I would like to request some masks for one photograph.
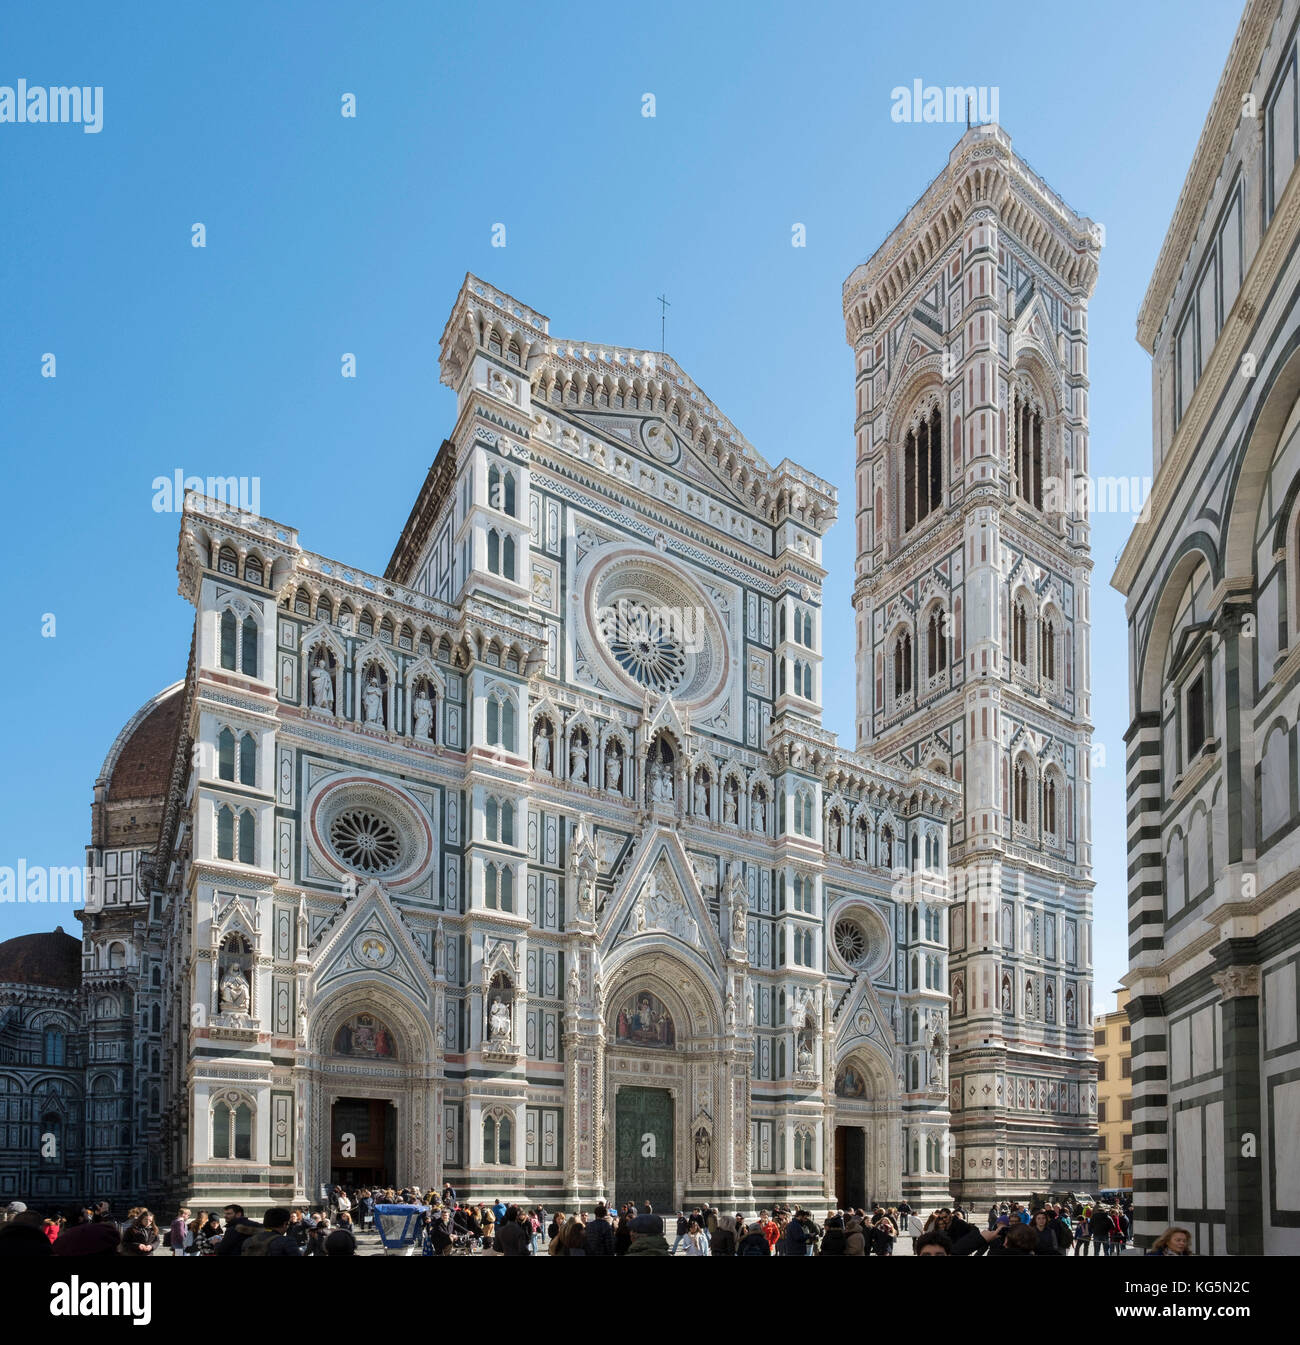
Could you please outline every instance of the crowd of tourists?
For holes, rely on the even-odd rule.
[[[427,1255],[578,1256],[891,1256],[904,1233],[916,1255],[1116,1255],[1128,1250],[1133,1226],[1128,1204],[1070,1199],[1041,1202],[1032,1209],[1016,1200],[994,1203],[982,1228],[973,1224],[962,1207],[936,1209],[924,1220],[906,1204],[830,1210],[819,1220],[805,1208],[776,1204],[751,1218],[703,1205],[664,1218],[648,1204],[552,1212],[541,1206],[460,1200],[450,1182],[441,1190],[334,1187],[321,1205],[307,1209],[273,1207],[254,1220],[234,1202],[219,1210],[182,1208],[162,1227],[151,1210],[133,1207],[120,1222],[103,1200],[83,1208],[75,1218],[30,1211],[23,1202],[11,1202],[0,1225],[0,1255],[355,1256],[358,1231],[372,1227],[377,1205],[422,1206],[415,1230],[417,1248]],[[1190,1231],[1174,1227],[1163,1233],[1146,1255],[1189,1255]]]

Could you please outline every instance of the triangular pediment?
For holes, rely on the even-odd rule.
[[[311,991],[317,996],[357,982],[384,980],[398,984],[427,1009],[433,1008],[435,979],[426,958],[398,911],[379,883],[371,880],[338,912],[322,945],[312,953]]]
[[[894,1031],[888,1014],[882,1006],[868,975],[860,973],[849,988],[835,1012],[835,1030],[834,1053],[837,1062],[868,1041],[875,1043],[892,1058],[894,1047]]]
[[[605,905],[600,924],[602,956],[624,942],[676,940],[702,956],[719,976],[727,960],[690,859],[676,833],[656,828],[646,833],[615,893]]]

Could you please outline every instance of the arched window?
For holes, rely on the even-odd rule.
[[[503,691],[496,690],[489,697],[486,709],[487,738],[489,745],[500,747],[509,752],[516,752],[516,719],[513,699]]]
[[[233,781],[235,777],[235,741],[233,732],[228,728],[223,728],[218,736],[218,778],[225,780]]]
[[[231,860],[235,859],[235,826],[233,809],[224,805],[218,809],[217,818],[217,855],[219,859]]]
[[[1018,389],[1015,395],[1015,487],[1017,496],[1038,510],[1042,510],[1043,472],[1043,419],[1041,410],[1030,402]]]
[[[513,913],[513,870],[509,866],[490,864],[485,868],[485,903],[487,907]]]
[[[224,546],[219,550],[217,568],[220,573],[232,577],[238,577],[238,559],[235,550],[228,546]]]
[[[931,610],[927,626],[927,676],[933,680],[948,669],[947,641],[945,632],[946,614],[938,605]]]
[[[44,1042],[43,1063],[48,1066],[61,1066],[66,1063],[65,1052],[65,1035],[60,1029],[53,1027],[46,1027],[44,1034]]]
[[[485,833],[488,840],[507,845],[514,845],[514,806],[511,802],[489,797],[485,806]]]
[[[256,753],[257,745],[254,736],[250,733],[245,735],[240,739],[239,766],[240,783],[254,787],[256,783]]]
[[[1013,805],[1014,822],[1027,826],[1030,820],[1029,809],[1029,793],[1030,783],[1028,765],[1022,760],[1016,763],[1014,770]]]
[[[160,1032],[161,1028],[161,1013],[160,1006],[155,1003],[150,1010],[150,1030],[155,1033]]]
[[[488,554],[488,570],[512,581],[516,579],[515,550],[515,542],[513,537],[509,535],[502,536],[493,528],[488,534],[487,540]]]
[[[248,1104],[241,1101],[232,1106],[220,1100],[213,1108],[212,1119],[212,1158],[220,1159],[252,1160],[252,1110]]]
[[[239,819],[238,836],[238,858],[240,863],[252,865],[255,861],[254,852],[254,829],[255,825],[254,814],[250,811],[246,810],[241,812]]]
[[[1056,624],[1050,615],[1045,615],[1040,624],[1039,641],[1039,668],[1041,677],[1049,682],[1055,682],[1057,678],[1056,669]]]
[[[491,507],[512,516],[516,516],[516,481],[513,473],[498,464],[494,463],[489,466],[488,480],[489,503]]]
[[[488,1163],[496,1163],[497,1141],[497,1129],[495,1116],[489,1114],[483,1117],[483,1162]]]
[[[245,580],[260,587],[263,583],[264,572],[262,562],[258,557],[251,555],[245,561]]]
[[[912,641],[910,631],[903,630],[898,636],[895,642],[893,654],[894,666],[894,689],[895,697],[904,697],[912,692]]]
[[[942,490],[942,422],[937,404],[927,417],[923,417],[907,434],[904,446],[903,479],[903,498],[904,531],[909,531],[940,506]]]
[[[1028,615],[1023,599],[1018,598],[1013,601],[1011,639],[1013,664],[1025,669],[1028,667]]]
[[[241,671],[248,677],[258,677],[258,628],[254,619],[250,616],[244,619],[241,630]]]
[[[1044,779],[1043,790],[1043,810],[1042,815],[1044,832],[1053,837],[1057,836],[1057,786],[1053,777],[1049,775]]]
[[[227,670],[237,670],[237,621],[233,611],[228,608],[222,612],[219,623],[220,635],[220,666]]]

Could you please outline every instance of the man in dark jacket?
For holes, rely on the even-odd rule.
[[[528,1256],[532,1254],[530,1229],[521,1221],[520,1211],[517,1206],[512,1205],[507,1208],[505,1218],[499,1225],[495,1240],[495,1249],[505,1256]]]
[[[1107,1256],[1112,1253],[1110,1234],[1114,1225],[1108,1210],[1099,1204],[1093,1210],[1090,1220],[1090,1231],[1098,1254]]]
[[[952,1255],[962,1255],[1017,1256],[1034,1255],[1038,1234],[1029,1226],[1015,1222],[994,1230],[974,1230],[965,1238],[953,1244]]]
[[[259,1226],[246,1219],[242,1205],[230,1204],[224,1208],[225,1229],[215,1253],[222,1256],[241,1255],[244,1242],[260,1231]],[[286,1213],[286,1225],[288,1221]]]
[[[586,1226],[585,1237],[585,1252],[587,1256],[611,1256],[615,1255],[614,1231],[609,1221],[607,1208],[603,1202],[596,1206],[594,1217]]]
[[[684,1212],[679,1214],[676,1223],[676,1238],[670,1253],[675,1255],[681,1242],[686,1237],[688,1230],[689,1222],[687,1217]]]
[[[787,1226],[785,1235],[787,1250],[786,1254],[790,1256],[805,1256],[807,1252],[807,1245],[808,1235],[803,1221],[805,1216],[803,1210],[798,1210]]]

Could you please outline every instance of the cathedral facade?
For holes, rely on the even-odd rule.
[[[948,981],[916,989],[925,1004],[951,1009],[953,1192],[973,1204],[1015,1191],[1088,1189],[1097,1183],[1096,1064],[1092,1057],[1090,730],[1087,306],[1098,272],[1099,229],[1064,203],[1017,155],[999,126],[968,130],[926,192],[875,254],[844,282],[844,316],[856,366],[857,747],[880,760],[949,774],[962,790],[963,805],[952,829]]]
[[[311,1200],[330,1182],[452,1183],[464,1194],[564,1203],[647,1198],[658,1205],[947,1199],[948,1064],[944,875],[958,792],[944,775],[843,750],[821,726],[822,538],[837,512],[834,489],[788,461],[771,468],[668,357],[554,339],[542,314],[468,276],[441,339],[441,370],[459,409],[383,576],[304,549],[292,527],[190,496],[181,520],[179,585],[197,613],[185,681],[164,695],[176,718],[155,849],[135,857],[134,887],[96,899],[86,917],[86,966],[102,979],[117,961],[145,995],[158,977],[160,1034],[120,1072],[121,1094],[154,1134],[159,1167],[130,1174],[196,1205]],[[124,1009],[106,982],[91,1018]],[[121,863],[99,846],[90,857],[106,873]]]

